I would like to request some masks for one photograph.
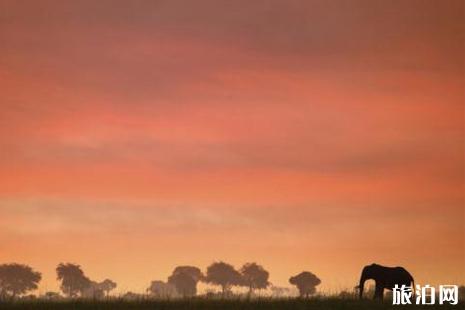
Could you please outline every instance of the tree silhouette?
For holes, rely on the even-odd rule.
[[[56,267],[57,279],[62,282],[60,287],[64,294],[70,297],[75,297],[83,293],[84,290],[90,287],[92,282],[84,274],[79,265],[68,263],[65,264],[61,263]]]
[[[275,286],[272,285],[270,288],[273,297],[281,298],[287,296],[288,297],[292,295],[291,289],[287,287],[283,287]]]
[[[105,295],[105,293],[102,288],[100,283],[94,281],[90,281],[90,285],[83,289],[82,289],[80,293],[81,297],[87,298],[98,299],[102,299]]]
[[[255,289],[266,289],[270,283],[268,282],[269,276],[269,272],[265,270],[262,266],[255,263],[247,263],[242,266],[240,271],[242,275],[242,279],[243,285],[248,287],[249,291],[249,296],[252,295]]]
[[[183,272],[175,274],[169,277],[168,282],[168,283],[173,285],[176,289],[177,293],[184,297],[195,296],[196,292],[196,282],[189,274]]]
[[[29,291],[37,289],[39,283],[41,279],[41,273],[34,271],[30,266],[14,263],[10,264],[4,264],[0,265],[0,299],[7,298],[14,298],[23,294]]]
[[[152,281],[150,287],[145,290],[153,296],[153,297],[160,298],[168,298],[173,297],[177,295],[177,290],[175,286],[171,284],[163,282],[164,281],[154,280],[156,281]]]
[[[317,276],[310,272],[305,271],[289,279],[289,282],[297,287],[299,291],[301,297],[307,297],[312,294],[313,294],[317,291],[315,287],[321,283],[321,281]]]
[[[115,288],[116,288],[117,284],[111,280],[107,279],[101,282],[91,281],[90,280],[90,285],[85,288],[83,288],[80,292],[81,297],[96,299],[101,299],[108,295],[109,291],[110,291]]]
[[[241,275],[232,265],[222,262],[215,262],[210,265],[207,269],[206,277],[205,282],[221,286],[223,298],[227,292],[230,292],[231,286],[238,285],[242,285],[242,279]]]
[[[174,285],[178,293],[184,297],[195,296],[197,292],[197,283],[204,278],[203,274],[199,268],[192,266],[179,266],[174,269],[172,275],[168,279],[168,283]]]
[[[100,283],[99,284],[100,287],[105,294],[105,296],[108,296],[110,291],[116,288],[117,286],[117,284],[113,281],[109,279],[106,279]]]

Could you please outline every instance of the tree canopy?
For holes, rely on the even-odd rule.
[[[307,297],[310,295],[314,294],[316,291],[316,286],[320,284],[322,282],[321,281],[317,276],[310,272],[304,271],[297,275],[290,278],[289,282],[297,287],[301,296],[303,297]]]
[[[179,266],[174,269],[172,275],[168,279],[168,283],[174,285],[178,293],[184,297],[189,296],[195,296],[197,292],[197,283],[204,278],[204,277],[200,269],[194,266]]]
[[[104,292],[107,297],[109,293],[109,292],[117,287],[117,283],[109,279],[105,279],[105,280],[100,283],[99,282],[100,289]]]
[[[255,289],[266,289],[270,283],[268,282],[269,276],[269,272],[265,270],[262,266],[255,263],[247,263],[242,266],[240,271],[242,278],[243,285],[249,287],[249,295],[252,294]]]
[[[175,286],[169,283],[166,283],[162,281],[157,280],[153,281],[152,281],[149,287],[146,291],[152,296],[158,298],[169,298],[177,296],[177,290]]]
[[[14,263],[10,264],[4,264],[0,265],[0,299],[5,298],[13,298],[21,295],[33,290],[37,289],[39,283],[41,279],[41,273],[34,271],[30,266]]]
[[[231,265],[224,262],[216,262],[211,264],[207,269],[205,281],[212,284],[221,286],[223,296],[224,295],[229,292],[232,286],[239,285],[243,284],[241,274]]]
[[[79,265],[68,263],[61,263],[56,267],[57,279],[62,282],[60,287],[63,293],[69,297],[75,297],[79,295],[82,295],[85,290],[91,286],[92,282],[84,273]]]

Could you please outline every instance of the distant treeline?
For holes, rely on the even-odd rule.
[[[200,268],[193,266],[176,266],[166,282],[159,280],[154,280],[146,290],[147,295],[157,298],[193,297],[197,295],[197,283],[202,282],[219,287],[219,291],[206,293],[211,295],[225,297],[232,296],[232,287],[239,287],[246,288],[248,298],[259,290],[270,288],[275,296],[283,296],[288,295],[290,289],[272,286],[269,280],[269,272],[262,266],[256,263],[246,263],[238,271],[230,264],[221,261],[212,263],[203,273]],[[57,279],[60,283],[60,288],[63,295],[57,292],[46,292],[43,297],[48,299],[71,298],[83,298],[102,299],[108,297],[110,292],[117,287],[117,283],[108,278],[100,282],[91,280],[84,272],[79,265],[71,263],[60,263],[56,269]],[[34,270],[29,266],[15,263],[0,265],[0,299],[9,300],[24,296],[37,289],[42,277],[41,273]],[[288,282],[298,289],[300,296],[305,297],[316,293],[316,288],[322,281],[312,272],[304,271],[290,278]],[[138,297],[138,294],[128,292],[124,297],[129,299]]]

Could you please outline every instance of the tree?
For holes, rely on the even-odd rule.
[[[95,299],[102,299],[105,295],[100,283],[94,281],[90,281],[90,285],[85,288],[81,290],[80,295],[81,297]]]
[[[106,296],[108,296],[109,291],[110,291],[115,288],[116,288],[117,284],[114,282],[108,279],[105,280],[101,282],[90,281],[90,285],[84,289],[80,292],[81,296],[82,297],[96,299],[102,299]]]
[[[57,280],[61,281],[61,285],[60,287],[64,294],[70,297],[75,297],[83,294],[84,290],[90,287],[92,283],[90,279],[85,276],[84,273],[79,265],[68,263],[65,264],[61,263],[56,267],[57,276]]]
[[[163,282],[164,281],[154,280],[156,281],[152,281],[150,286],[146,291],[151,295],[156,298],[169,298],[177,296],[177,290],[175,286],[171,284]]]
[[[188,274],[183,272],[175,274],[174,274],[169,277],[168,282],[169,284],[173,285],[176,289],[177,293],[184,297],[195,296],[196,294],[196,286],[197,282]]]
[[[301,297],[307,297],[310,295],[314,294],[316,291],[316,286],[320,284],[322,282],[321,281],[317,276],[310,272],[305,271],[289,279],[289,282],[297,287],[299,291]]]
[[[99,284],[100,287],[105,294],[105,296],[108,296],[110,291],[116,288],[117,286],[117,284],[113,281],[109,279],[106,279],[100,283]]]
[[[41,273],[34,271],[30,266],[14,263],[9,264],[4,264],[0,265],[0,299],[5,298],[14,298],[18,296],[22,295],[32,290],[36,290],[41,279]]]
[[[271,286],[270,289],[273,297],[277,298],[288,297],[292,296],[292,293],[290,288],[286,287]]]
[[[242,279],[241,275],[232,265],[222,262],[215,262],[210,265],[207,269],[206,277],[205,278],[205,282],[221,286],[223,296],[231,290],[231,286],[238,285],[242,285]]]
[[[255,263],[246,263],[241,269],[240,271],[242,275],[242,279],[243,285],[248,287],[249,291],[249,296],[252,295],[255,289],[266,289],[270,283],[268,282],[269,276],[269,272],[265,270],[262,266]]]
[[[197,283],[204,278],[203,274],[199,268],[192,266],[179,266],[175,268],[172,274],[168,279],[168,283],[174,285],[178,293],[184,297],[191,296],[195,296],[197,292]]]

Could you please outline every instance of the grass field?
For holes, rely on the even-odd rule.
[[[17,310],[22,309],[52,309],[60,309],[73,310],[86,309],[84,310],[97,309],[115,310],[122,309],[187,310],[213,309],[224,310],[263,310],[267,309],[278,310],[294,309],[298,310],[311,309],[319,310],[326,309],[368,310],[389,309],[464,309],[464,304],[463,302],[458,305],[437,305],[431,306],[425,305],[397,306],[393,306],[390,300],[383,303],[366,300],[358,301],[360,300],[334,298],[316,299],[302,300],[304,299],[266,299],[244,300],[224,300],[214,299],[197,298],[193,299],[185,299],[166,301],[142,300],[135,301],[119,300],[97,301],[48,301],[42,300],[20,301],[5,303],[0,303],[0,309],[4,310],[13,309]]]

